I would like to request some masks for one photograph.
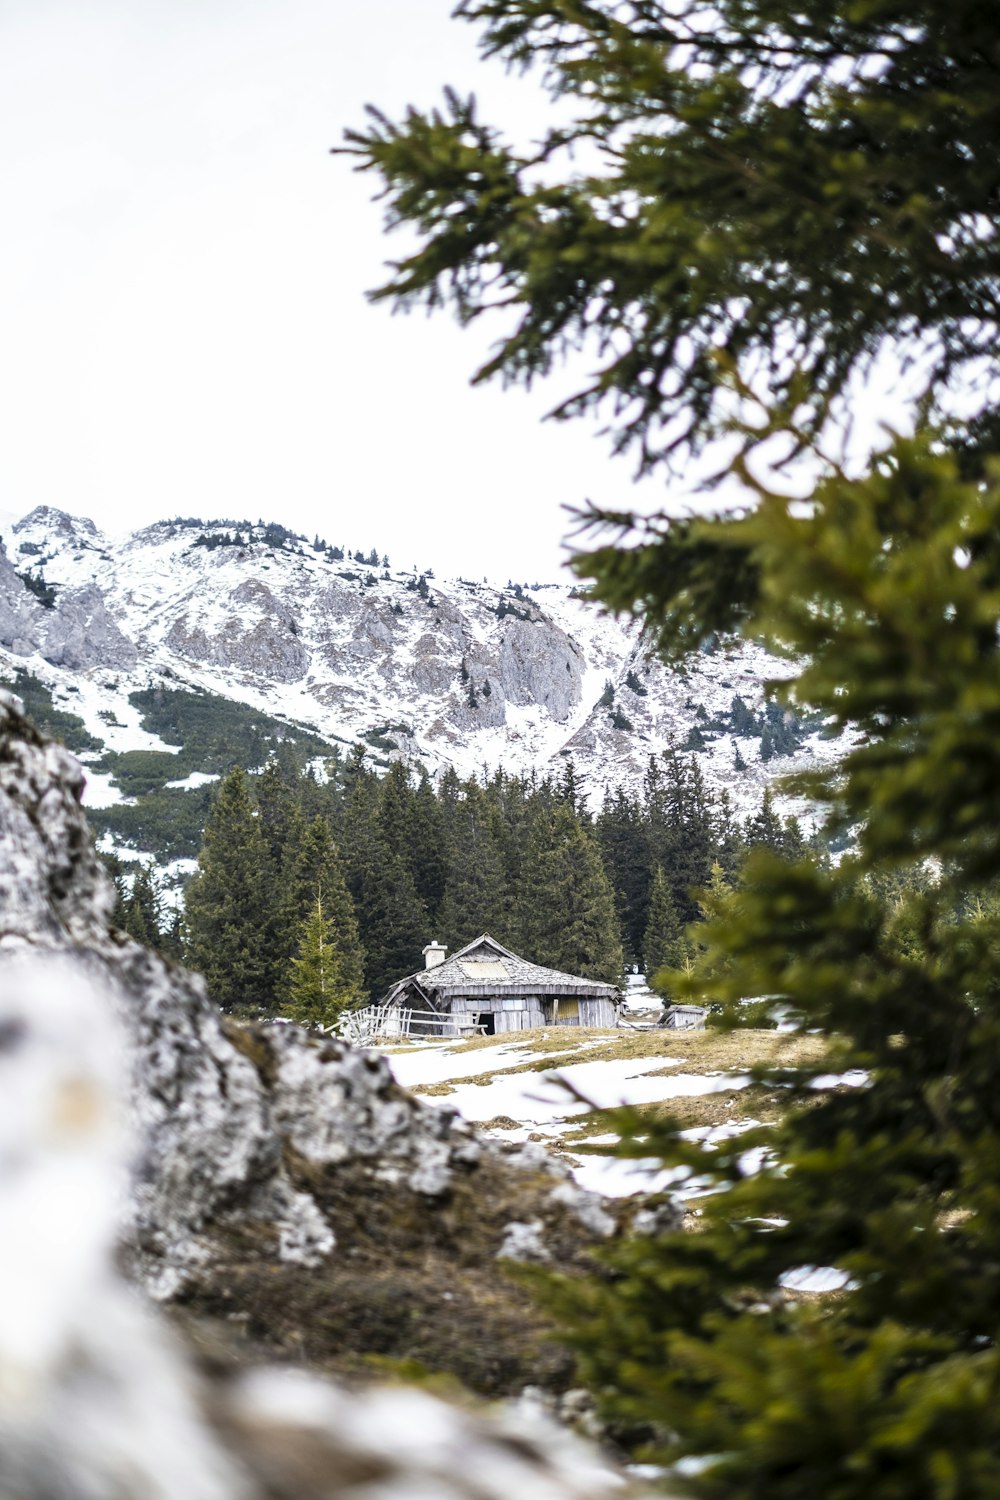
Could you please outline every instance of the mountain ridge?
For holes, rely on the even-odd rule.
[[[674,747],[696,755],[710,787],[729,790],[739,810],[784,771],[826,762],[838,752],[821,728],[768,704],[767,684],[787,674],[790,667],[751,643],[725,643],[692,659],[683,670],[667,668],[647,651],[638,628],[601,613],[570,584],[496,586],[390,568],[299,537],[282,526],[176,518],[112,539],[90,520],[42,505],[16,522],[0,550],[0,670],[29,672],[46,687],[56,708],[73,711],[105,753],[178,750],[146,727],[132,696],[157,686],[230,700],[311,733],[331,746],[366,745],[376,759],[399,757],[436,775],[451,765],[462,777],[502,767],[513,774],[547,773],[571,758],[580,788],[593,805],[640,782],[650,756]],[[90,769],[87,801],[93,808],[124,796],[115,775]],[[81,752],[94,768],[102,756],[93,746]]]

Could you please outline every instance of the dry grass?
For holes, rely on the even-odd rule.
[[[457,1085],[488,1085],[494,1077],[535,1072],[554,1071],[569,1063],[664,1058],[664,1072],[692,1072],[697,1073],[746,1072],[757,1066],[792,1066],[821,1058],[825,1047],[821,1038],[757,1030],[678,1032],[660,1030],[645,1032],[582,1029],[570,1040],[564,1028],[531,1030],[513,1034],[515,1039],[536,1054],[524,1062],[503,1062],[490,1068],[486,1057],[482,1073],[460,1079],[415,1087],[413,1093],[445,1096]],[[487,1052],[512,1037],[482,1038],[457,1044],[452,1050],[457,1054],[480,1050]]]
[[[676,1121],[680,1129],[752,1122],[766,1125],[775,1124],[780,1120],[788,1103],[787,1095],[782,1091],[754,1085],[748,1088],[690,1097],[680,1097],[633,1106],[635,1113],[651,1121],[668,1119]],[[595,1112],[568,1126],[555,1141],[548,1137],[545,1143],[556,1149],[567,1146],[571,1151],[574,1146],[604,1131],[601,1112]]]

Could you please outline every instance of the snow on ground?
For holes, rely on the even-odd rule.
[[[678,1132],[680,1138],[692,1141],[699,1141],[707,1148],[713,1148],[716,1143],[759,1127],[761,1122],[751,1119],[745,1119],[713,1126],[709,1125],[691,1127]]]
[[[108,751],[123,753],[136,750],[157,751],[178,754],[180,749],[142,727],[140,710],[129,701],[128,695],[137,685],[122,674],[105,672],[89,674],[57,674],[39,657],[32,657],[24,664],[28,670],[50,685],[55,703],[79,716],[90,734],[101,740]]]
[[[104,832],[96,842],[96,847],[99,853],[107,855],[112,855],[125,862],[141,863],[149,857],[128,845],[117,842],[111,832]]]
[[[839,1086],[860,1087],[866,1084],[870,1080],[867,1070],[855,1069],[841,1074],[828,1074],[818,1075],[810,1081],[809,1087],[815,1090],[822,1090],[834,1088]]]
[[[575,1180],[582,1187],[606,1197],[624,1197],[639,1193],[648,1194],[665,1191],[669,1188],[679,1189],[692,1175],[687,1167],[664,1169],[656,1158],[623,1159],[612,1157],[594,1156],[569,1159],[570,1169]]]
[[[533,1052],[530,1047],[521,1043],[501,1043],[486,1050],[476,1050],[456,1054],[449,1047],[392,1053],[388,1058],[396,1083],[411,1089],[421,1086],[477,1076],[488,1072],[570,1054],[578,1049],[570,1048],[561,1053]]]
[[[493,1048],[456,1054],[447,1049],[390,1054],[388,1061],[398,1083],[407,1087],[452,1082],[456,1085],[445,1094],[432,1096],[432,1102],[454,1109],[474,1123],[504,1117],[518,1122],[516,1129],[496,1132],[508,1139],[526,1139],[531,1133],[558,1136],[567,1125],[590,1108],[611,1108],[741,1089],[752,1082],[748,1074],[701,1074],[666,1072],[684,1062],[682,1058],[657,1057],[571,1062],[541,1071],[502,1072],[498,1066],[511,1068],[573,1054],[580,1049],[571,1047],[564,1053],[537,1053],[520,1043],[503,1043]],[[590,1161],[578,1170],[588,1175],[610,1169]],[[487,1074],[489,1082],[474,1081]]]
[[[191,790],[220,780],[219,774],[206,773],[198,771],[194,771],[185,778],[177,780],[171,780],[164,783],[165,788]]]
[[[743,1088],[751,1082],[749,1075],[664,1074],[664,1070],[677,1060],[656,1057],[643,1059],[621,1059],[570,1064],[551,1073],[534,1072],[495,1076],[488,1085],[460,1084],[442,1099],[471,1121],[482,1121],[505,1115],[535,1126],[567,1119],[587,1112],[589,1108],[613,1108],[620,1105],[635,1105]],[[575,1099],[570,1090],[583,1096]]]
[[[656,1158],[621,1159],[601,1156],[577,1156],[571,1151],[568,1156],[574,1178],[581,1186],[609,1197],[625,1196],[636,1193],[652,1193],[674,1188],[680,1197],[698,1196],[698,1187],[692,1181],[690,1170],[684,1167],[664,1169]],[[757,1127],[761,1123],[752,1119],[714,1126],[698,1126],[677,1132],[681,1139],[700,1141],[707,1150],[714,1150],[715,1143]],[[582,1146],[614,1145],[618,1138],[612,1133],[605,1133],[575,1144]],[[743,1156],[749,1170],[759,1169],[759,1163],[748,1161],[755,1154],[748,1152]]]
[[[198,871],[198,861],[190,858],[178,858],[160,869],[158,889],[164,908],[171,913],[182,914],[184,906],[184,881]]]
[[[649,661],[635,626],[603,614],[567,583],[532,585],[513,613],[509,591],[459,580],[434,579],[426,603],[413,593],[414,575],[319,555],[307,546],[271,549],[258,534],[253,546],[198,547],[196,530],[162,522],[123,537],[104,537],[88,520],[41,507],[8,535],[12,559],[35,558],[46,579],[70,598],[81,589],[97,589],[112,621],[139,652],[134,668],[72,671],[37,657],[0,656],[6,671],[22,666],[51,688],[57,705],[80,714],[89,732],[111,750],[177,750],[146,730],[128,694],[156,682],[221,696],[351,745],[388,730],[399,754],[436,774],[450,764],[463,776],[501,765],[510,773],[561,771],[563,754],[572,755],[580,787],[595,810],[610,789],[640,789],[649,755],[683,744],[704,715],[716,726],[698,755],[711,785],[729,789],[739,815],[754,809],[764,785],[799,764],[822,765],[841,753],[843,744],[810,732],[794,761],[762,762],[757,739],[739,742],[748,769],[733,780],[733,735],[721,731],[735,693],[759,709],[765,683],[795,669],[750,644],[701,655],[679,674]],[[483,725],[466,708],[458,668],[467,655],[470,669],[504,693],[502,724]],[[565,649],[575,680],[568,697],[555,689],[542,657],[560,658]],[[518,663],[524,619],[532,622],[541,653],[536,667]],[[610,680],[634,729],[616,728],[601,699]],[[272,646],[302,658],[272,677]],[[782,811],[805,809],[779,792]]]
[[[98,809],[120,804],[127,801],[134,802],[135,799],[126,799],[109,774],[100,773],[85,766],[85,782],[82,800],[84,807]]]
[[[451,1090],[429,1096],[427,1102],[456,1111],[476,1123],[505,1119],[515,1123],[494,1126],[490,1133],[505,1141],[549,1140],[556,1145],[589,1109],[641,1104],[741,1090],[753,1081],[747,1073],[697,1073],[672,1071],[685,1063],[683,1056],[566,1061],[591,1048],[607,1046],[608,1035],[584,1040],[560,1052],[541,1052],[520,1041],[503,1042],[486,1048],[455,1050],[449,1043],[412,1047],[389,1054],[388,1060],[397,1083],[412,1088],[453,1083]],[[607,1131],[570,1143],[563,1156],[579,1185],[608,1197],[675,1189],[682,1197],[697,1196],[704,1184],[686,1168],[664,1169],[656,1159],[626,1160],[577,1152],[577,1146],[614,1146],[618,1136]],[[680,1132],[682,1138],[700,1142],[711,1152],[720,1141],[753,1128],[760,1122],[748,1120],[712,1126],[696,1126]],[[745,1170],[758,1171],[764,1160],[763,1147],[744,1154]],[[554,1064],[539,1071],[530,1064]]]

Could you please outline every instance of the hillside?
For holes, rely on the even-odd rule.
[[[763,785],[794,766],[826,760],[837,751],[817,723],[802,723],[765,701],[765,683],[783,674],[783,664],[751,645],[725,645],[703,654],[682,673],[649,657],[635,631],[595,610],[567,584],[511,584],[506,588],[393,568],[373,550],[362,563],[337,547],[296,536],[277,525],[178,518],[111,540],[87,520],[42,506],[13,525],[0,554],[0,674],[25,698],[30,711],[82,756],[89,772],[86,799],[98,825],[122,844],[190,858],[214,779],[232,763],[259,764],[279,744],[302,764],[363,744],[377,764],[398,756],[436,773],[451,765],[463,776],[500,765],[513,773],[554,770],[569,756],[593,806],[617,786],[637,786],[650,755],[673,743],[697,755],[709,785],[728,788],[738,809],[757,803]]]

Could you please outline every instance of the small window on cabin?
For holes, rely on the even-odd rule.
[[[499,960],[462,960],[462,968],[465,974],[470,980],[481,981],[497,980],[508,982],[510,978],[508,971],[504,963]]]
[[[565,997],[560,997],[558,1003],[558,1018],[561,1020],[579,1020],[580,1013],[579,1000],[575,998]]]

